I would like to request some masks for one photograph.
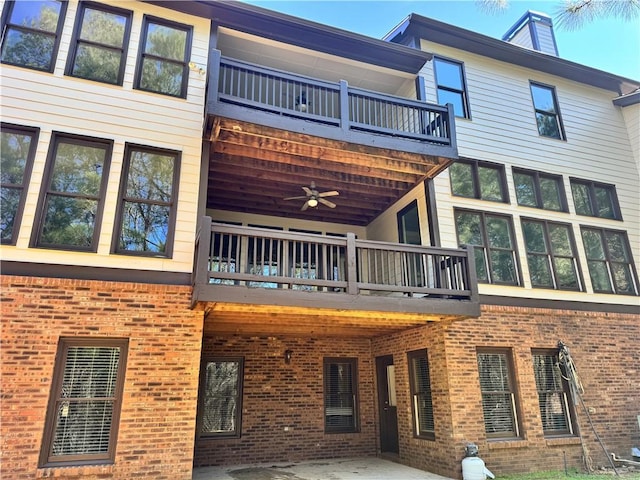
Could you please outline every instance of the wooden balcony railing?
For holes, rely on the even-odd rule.
[[[205,217],[197,237],[194,282],[195,301],[206,300],[208,295],[198,298],[200,293],[220,287],[275,289],[329,294],[369,296],[391,295],[410,299],[425,298],[478,301],[472,249],[450,249],[356,239],[353,233],[340,237],[213,223],[209,217]]]
[[[217,49],[212,55],[207,103],[207,114],[224,116],[231,113],[234,119],[242,112],[229,110],[230,106],[247,108],[257,112],[276,114],[289,119],[303,119],[321,126],[335,127],[335,134],[328,134],[329,138],[342,139],[339,132],[367,132],[389,137],[416,140],[443,147],[455,148],[454,113],[451,105],[443,106],[369,91],[349,86],[345,80],[336,83],[319,80],[223,57]],[[295,123],[290,122],[287,128],[295,130]],[[260,119],[259,115],[246,118]],[[269,125],[277,126],[272,119]]]

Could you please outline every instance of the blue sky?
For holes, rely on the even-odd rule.
[[[410,13],[416,13],[499,39],[528,10],[546,13],[554,18],[561,5],[559,0],[538,1],[510,0],[508,9],[495,13],[486,13],[474,0],[444,1],[429,0],[415,1],[366,0],[352,1],[326,0],[244,0],[249,3],[273,10],[377,38],[381,38],[398,24]],[[554,28],[560,57],[625,77],[640,81],[640,18],[632,22],[609,18],[601,18],[576,30],[566,30],[555,24]]]

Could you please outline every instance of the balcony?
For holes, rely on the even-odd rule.
[[[213,319],[208,327],[217,333],[314,333],[340,332],[353,335],[373,335],[439,320],[463,318],[480,315],[472,250],[439,248],[356,239],[353,234],[339,237],[212,223],[210,217],[204,217],[197,239],[193,297],[194,304],[200,304]]]

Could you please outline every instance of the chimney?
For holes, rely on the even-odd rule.
[[[531,11],[527,11],[510,29],[502,38],[503,41],[548,54],[558,56],[557,44],[556,44],[552,20],[548,15],[542,13]]]

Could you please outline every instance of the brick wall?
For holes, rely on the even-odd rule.
[[[369,340],[365,339],[269,337],[204,337],[203,356],[244,356],[244,390],[242,410],[242,434],[240,438],[226,439],[202,438],[196,441],[195,466],[290,461],[370,455],[376,454],[376,422],[374,408],[376,397],[373,383],[374,369]],[[360,433],[325,434],[323,410],[323,357],[343,357],[358,358]],[[284,363],[284,352],[288,349],[293,351],[291,363]]]
[[[189,308],[191,291],[189,287],[9,276],[1,276],[2,300],[1,306],[2,332],[1,347],[2,400],[1,424],[2,478],[23,479],[50,477],[70,479],[122,478],[179,480],[191,478],[197,397],[197,384],[202,333],[202,313]],[[114,465],[41,469],[37,468],[58,340],[62,337],[116,337],[129,339],[126,377],[115,461]]]

